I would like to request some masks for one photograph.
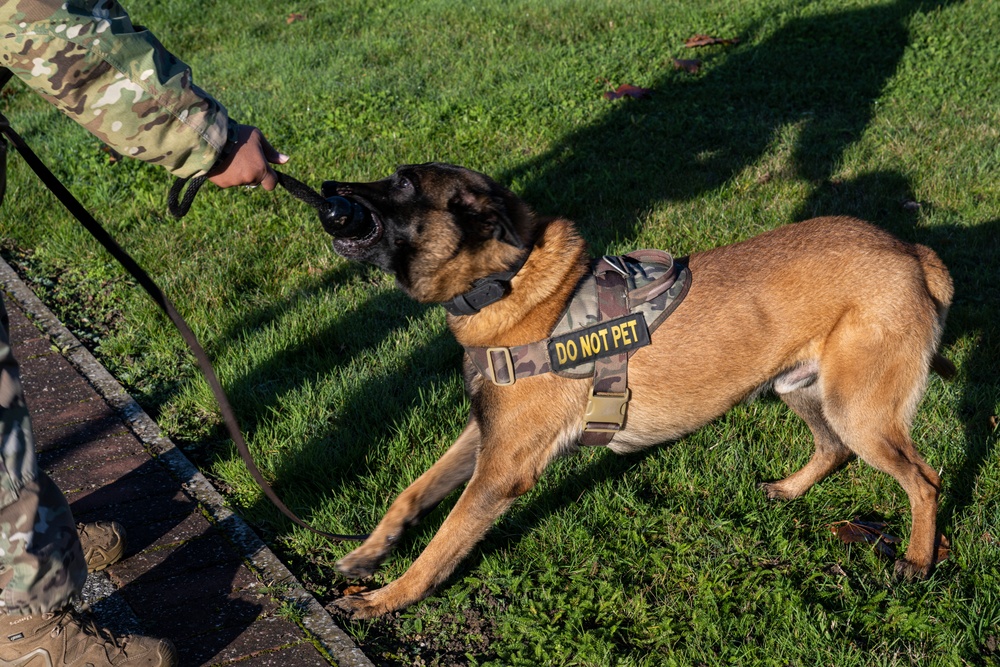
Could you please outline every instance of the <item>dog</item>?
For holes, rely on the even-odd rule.
[[[709,422],[747,398],[769,388],[808,424],[816,449],[805,466],[782,480],[760,485],[769,499],[795,499],[854,456],[893,476],[909,496],[913,527],[905,557],[894,564],[897,577],[924,578],[932,571],[940,538],[935,530],[940,477],[920,456],[910,438],[911,422],[932,368],[947,378],[955,367],[937,352],[954,287],[946,267],[930,248],[902,241],[864,221],[846,217],[825,217],[783,226],[740,243],[693,254],[682,263],[690,273],[689,292],[643,347],[633,351],[626,375],[631,396],[625,419],[607,446],[621,454],[679,438]],[[452,165],[431,163],[403,166],[386,179],[368,183],[324,182],[322,195],[343,197],[367,212],[367,232],[359,238],[333,240],[335,250],[346,258],[374,265],[392,274],[402,290],[421,303],[449,303],[473,290],[486,277],[500,274],[511,278],[492,303],[448,317],[448,327],[466,351],[464,374],[472,408],[465,430],[435,464],[402,492],[364,543],[337,562],[336,569],[348,578],[370,577],[404,533],[455,488],[467,484],[454,507],[422,553],[401,577],[379,589],[339,598],[334,606],[353,619],[370,618],[406,607],[430,595],[519,496],[531,490],[550,461],[579,448],[592,381],[545,373],[497,385],[470,362],[468,349],[519,346],[546,339],[593,264],[583,240],[571,220],[537,215],[517,196],[483,174]]]

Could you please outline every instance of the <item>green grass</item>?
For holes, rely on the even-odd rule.
[[[249,3],[133,0],[130,11],[194,68],[196,80],[293,158],[286,171],[316,186],[325,178],[360,180],[387,175],[398,163],[442,160],[474,167],[508,184],[541,211],[576,218],[595,253],[658,246],[683,255],[817,214],[852,213],[936,250],[951,269],[957,289],[943,348],[961,371],[952,384],[933,378],[914,425],[914,438],[944,482],[939,523],[954,544],[952,554],[926,583],[895,583],[888,563],[863,546],[840,544],[827,526],[857,516],[882,518],[895,535],[909,535],[908,499],[893,480],[855,461],[795,502],[769,504],[754,487],[803,465],[810,453],[808,430],[781,403],[766,399],[744,406],[688,437],[637,457],[592,450],[554,464],[433,597],[389,619],[344,625],[375,663],[390,665],[986,665],[1000,663],[1000,473],[995,416],[1000,414],[1000,88],[996,84],[1000,4],[985,1],[930,2],[846,0],[564,1],[261,2]],[[443,310],[413,304],[383,275],[338,259],[310,210],[283,193],[206,188],[182,223],[165,216],[166,174],[130,160],[109,167],[95,140],[17,84],[2,102],[14,125],[171,296],[213,356],[261,467],[287,503],[317,527],[351,533],[371,528],[392,501],[461,432],[467,406],[458,372],[462,352],[445,330]],[[49,304],[91,344],[103,361],[325,603],[346,586],[331,566],[346,550],[291,526],[263,499],[225,438],[213,398],[166,320],[40,186],[19,159],[11,158],[11,182],[0,223],[3,248]],[[439,525],[455,498],[449,498],[406,538],[375,579],[377,585],[401,576]],[[653,88],[650,100],[604,101],[605,80]],[[688,50],[682,44],[694,32],[740,38],[740,44]],[[673,69],[674,57],[704,61],[696,76]]]

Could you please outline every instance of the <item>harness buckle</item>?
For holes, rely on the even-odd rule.
[[[487,348],[486,357],[491,381],[498,386],[506,386],[513,385],[516,379],[514,366],[510,349],[506,347],[493,347]],[[495,353],[501,353],[509,375],[509,380],[503,383],[498,379],[493,354]]]
[[[627,388],[624,393],[595,393],[592,386],[584,420],[584,432],[619,432],[623,426],[628,403],[631,396],[631,390]]]

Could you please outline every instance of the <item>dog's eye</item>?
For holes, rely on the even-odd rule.
[[[412,182],[406,177],[402,175],[397,176],[396,185],[397,188],[403,190],[408,190],[413,188]]]

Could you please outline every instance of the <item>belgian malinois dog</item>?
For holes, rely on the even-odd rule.
[[[816,448],[808,464],[784,479],[761,485],[769,499],[795,499],[855,455],[896,479],[909,496],[913,530],[905,556],[895,564],[897,576],[923,578],[931,572],[939,539],[936,528],[939,475],[923,461],[910,438],[911,422],[932,368],[947,376],[955,370],[937,351],[954,288],[947,269],[931,248],[906,243],[861,220],[827,216],[781,227],[743,242],[693,254],[685,261],[692,277],[686,298],[629,362],[627,419],[608,445],[615,453],[630,452],[682,437],[764,389],[770,389],[810,426]],[[334,249],[346,258],[372,264],[394,275],[401,289],[421,303],[445,303],[469,291],[478,278],[517,269],[502,297],[472,314],[448,315],[448,327],[464,348],[525,345],[548,337],[592,263],[583,240],[569,219],[537,216],[522,200],[483,174],[455,166],[433,163],[400,167],[391,177],[371,183],[325,182],[322,194],[347,198],[367,216],[364,235],[334,240]],[[475,369],[466,354],[465,377],[472,407],[467,426],[451,447],[395,500],[367,541],[339,561],[336,569],[349,578],[370,577],[407,529],[460,484],[466,488],[432,540],[403,576],[380,589],[340,598],[335,606],[353,618],[367,618],[398,610],[426,597],[442,582],[516,498],[531,489],[552,459],[577,450],[592,382],[545,373],[499,387]]]

